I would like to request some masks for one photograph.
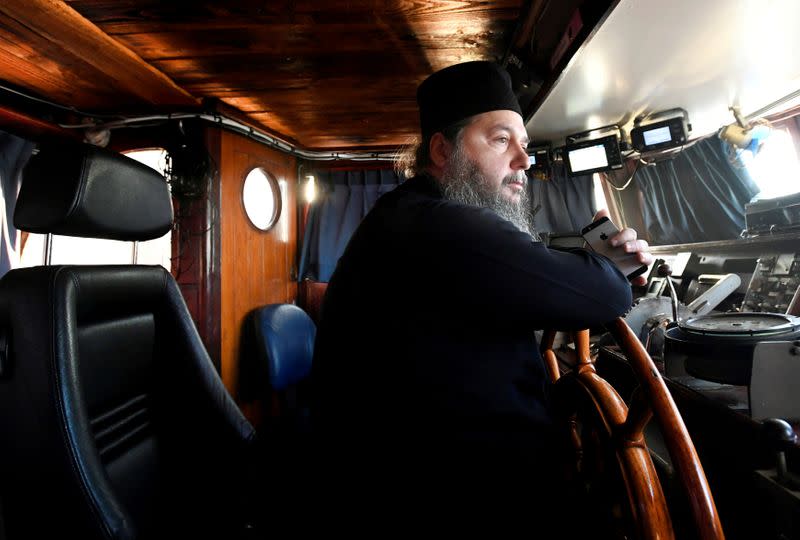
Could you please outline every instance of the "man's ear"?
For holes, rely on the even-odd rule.
[[[437,132],[430,139],[429,153],[432,164],[437,168],[440,169],[444,167],[452,151],[452,145],[444,136],[441,132]]]

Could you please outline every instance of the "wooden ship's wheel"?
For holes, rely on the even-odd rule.
[[[624,320],[619,318],[606,327],[626,356],[639,385],[628,405],[608,382],[598,375],[590,353],[588,330],[576,332],[574,338],[577,362],[571,372],[561,375],[553,347],[556,331],[545,331],[541,347],[546,368],[553,383],[557,406],[567,420],[575,453],[574,471],[585,479],[594,475],[596,480],[601,477],[611,491],[618,486],[624,494],[614,505],[613,497],[608,499],[607,509],[613,512],[607,524],[620,538],[633,536],[642,539],[675,539],[675,531],[665,496],[643,434],[645,427],[653,416],[661,430],[677,476],[685,491],[696,536],[703,540],[724,539],[723,531],[704,471],[680,414],[655,364]]]

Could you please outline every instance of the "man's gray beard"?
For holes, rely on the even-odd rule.
[[[528,233],[536,242],[540,239],[534,228],[527,189],[527,179],[523,171],[507,176],[495,191],[476,165],[464,154],[460,145],[457,145],[444,168],[442,180],[443,194],[446,199],[467,205],[488,208],[492,210],[501,217],[509,221],[523,232]],[[525,188],[521,190],[519,200],[515,203],[503,197],[501,191],[503,186],[519,175]]]

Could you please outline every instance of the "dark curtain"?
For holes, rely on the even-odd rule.
[[[309,210],[301,255],[299,280],[307,278],[323,282],[328,281],[351,236],[361,221],[375,203],[379,196],[394,189],[403,179],[392,170],[383,169],[379,170],[345,171],[327,171],[316,173],[318,197]]]
[[[2,249],[0,249],[0,277],[12,268],[12,262],[16,257],[15,253],[17,249],[17,231],[13,224],[13,213],[21,181],[21,172],[32,152],[34,147],[34,143],[7,133],[0,131],[0,191],[4,204],[0,211],[2,215]]]
[[[534,225],[538,233],[561,234],[579,233],[581,229],[590,223],[596,211],[596,203],[594,199],[594,187],[592,174],[572,178],[567,175],[565,168],[562,163],[554,163],[551,178],[547,180],[530,179],[531,193],[531,202],[535,212],[534,219]]]
[[[715,135],[706,138],[685,149],[673,159],[662,161],[652,166],[640,166],[635,175],[635,180],[644,197],[643,216],[652,244],[660,245],[698,242],[738,238],[745,227],[744,206],[760,191],[744,167],[731,164],[725,144]]]

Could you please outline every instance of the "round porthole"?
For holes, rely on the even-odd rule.
[[[245,211],[251,223],[260,230],[267,231],[276,223],[280,216],[281,206],[281,198],[279,186],[272,176],[260,168],[255,168],[249,172],[244,181],[242,197]]]

